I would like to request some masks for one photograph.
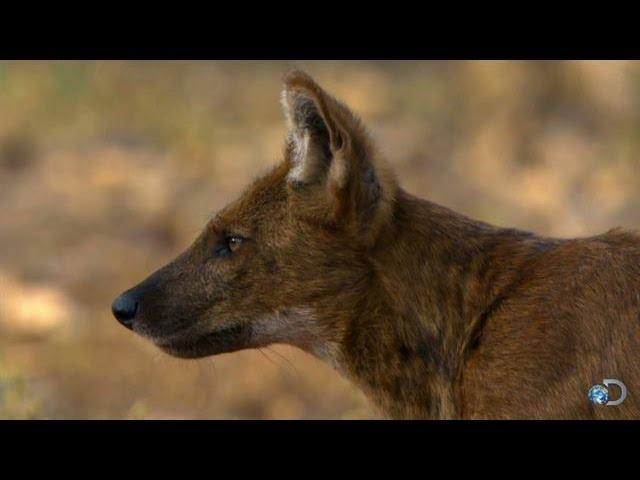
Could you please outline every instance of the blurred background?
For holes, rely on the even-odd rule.
[[[290,347],[278,346],[194,361],[172,359],[120,326],[111,316],[110,304],[118,293],[136,283],[187,247],[214,212],[239,194],[248,182],[280,159],[286,130],[278,102],[282,76],[291,66],[301,67],[363,117],[406,190],[482,220],[556,236],[582,236],[600,233],[614,226],[640,228],[640,63],[636,62],[154,62],[0,62],[0,418],[374,418],[376,414],[360,392],[322,363]]]

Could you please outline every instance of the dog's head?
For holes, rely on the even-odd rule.
[[[113,313],[122,324],[149,339],[165,351],[179,357],[199,357],[275,343],[289,343],[334,361],[350,320],[361,305],[374,271],[369,256],[391,216],[395,185],[393,177],[381,164],[367,134],[356,117],[342,104],[327,94],[306,74],[296,71],[286,77],[282,102],[289,129],[283,162],[248,188],[243,195],[220,211],[188,249],[173,261],[118,297],[112,305]]]

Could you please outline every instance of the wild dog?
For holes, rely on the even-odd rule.
[[[616,230],[591,238],[571,239],[548,238],[512,228],[501,228],[477,221],[403,191],[358,118],[345,105],[328,94],[306,74],[296,70],[286,75],[282,103],[289,130],[282,162],[248,188],[239,198],[221,210],[185,252],[113,301],[112,312],[122,324],[176,357],[195,358],[278,343],[292,344],[320,358],[357,384],[388,417],[401,419],[508,418],[640,418],[640,397],[632,390],[640,388],[640,235]],[[621,379],[631,389],[627,400],[618,407],[597,406],[587,400],[588,387],[610,377]]]

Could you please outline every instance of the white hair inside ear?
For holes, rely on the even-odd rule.
[[[330,138],[327,128],[314,100],[303,92],[286,90],[282,93],[282,103],[289,129],[289,140],[292,150],[292,160],[294,165],[289,174],[289,179],[294,182],[306,184],[320,181],[326,173],[331,160]]]

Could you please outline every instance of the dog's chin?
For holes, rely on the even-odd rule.
[[[166,353],[177,358],[190,359],[201,358],[224,353],[228,353],[250,347],[250,330],[247,325],[240,324],[228,327],[223,327],[211,332],[192,333],[178,336],[173,336],[167,339],[159,338],[154,338],[154,343],[162,350]]]

